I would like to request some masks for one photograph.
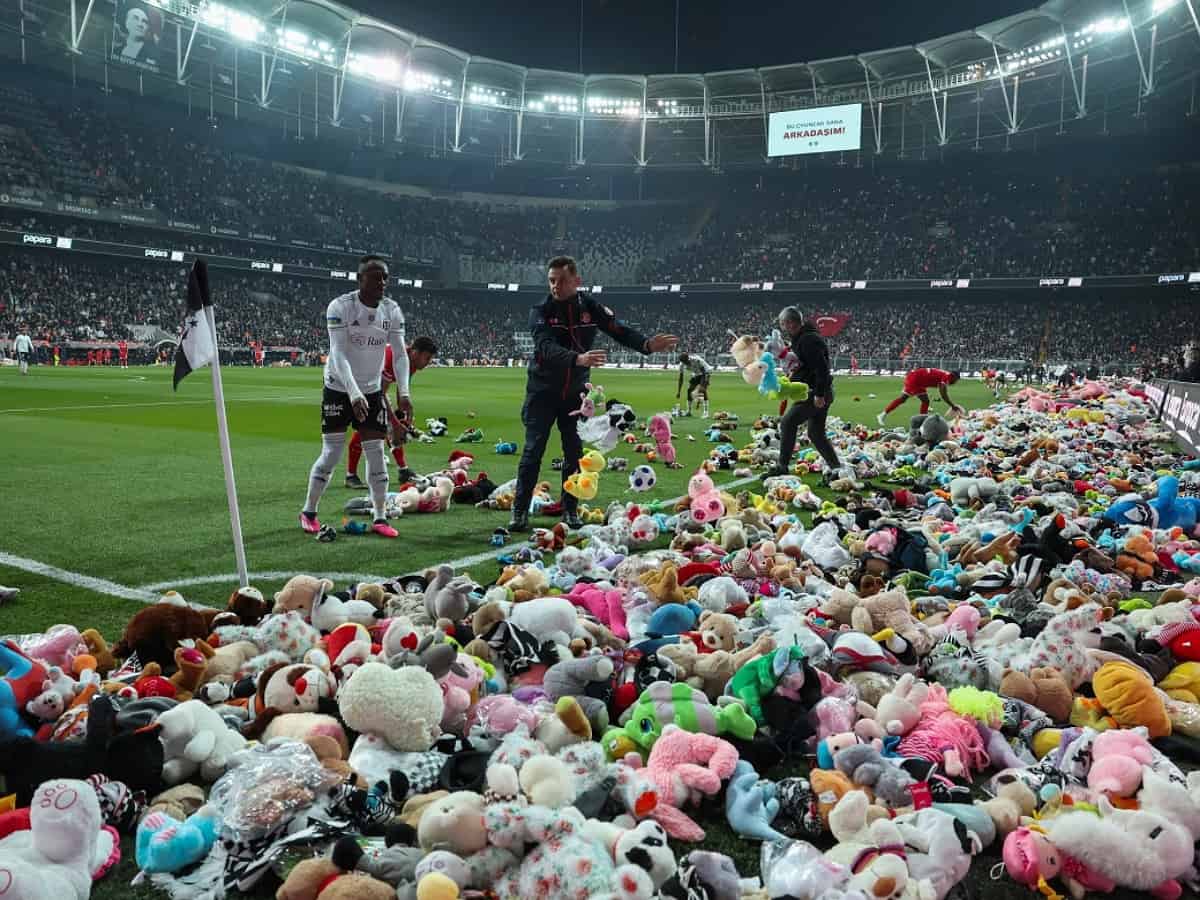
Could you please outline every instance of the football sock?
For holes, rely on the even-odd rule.
[[[357,475],[358,468],[360,459],[362,455],[362,442],[361,435],[355,431],[350,441],[348,449],[347,462],[347,475]]]
[[[311,515],[315,515],[321,498],[339,461],[346,442],[345,432],[322,434],[322,452],[314,464],[310,472],[309,486],[304,511]]]
[[[389,482],[389,476],[386,462],[384,441],[380,439],[362,441],[363,452],[366,459],[366,473],[375,520],[386,520],[385,506]]]

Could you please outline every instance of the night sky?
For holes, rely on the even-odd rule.
[[[905,45],[976,26],[1036,6],[1036,0],[910,0],[906,2],[813,0],[680,0],[679,72],[699,72],[800,62]],[[469,0],[346,0],[348,6],[470,53],[539,68],[579,70],[579,0],[511,0],[504,2]],[[648,73],[673,72],[675,0],[584,0],[583,70],[588,73]]]

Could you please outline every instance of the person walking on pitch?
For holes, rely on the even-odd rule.
[[[392,347],[397,398],[396,414],[402,424],[412,421],[412,406],[409,394],[409,364],[405,344],[404,318],[397,303],[385,295],[389,273],[387,263],[378,256],[366,255],[358,263],[358,290],[338,296],[328,305],[326,317],[330,349],[324,373],[322,405],[322,452],[310,470],[309,487],[299,521],[304,532],[317,535],[321,528],[317,515],[318,504],[339,462],[346,442],[346,428],[351,426],[362,435],[362,449],[365,456],[367,480],[374,513],[373,532],[385,537],[396,538],[399,533],[387,523],[385,509],[389,479],[385,450],[389,416],[382,388],[382,374],[386,347]]]

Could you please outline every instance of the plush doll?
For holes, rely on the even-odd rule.
[[[878,748],[870,744],[853,744],[836,751],[833,756],[833,766],[852,781],[856,787],[870,789],[876,798],[894,809],[910,805],[912,800],[909,790],[915,779],[904,770],[891,764],[882,757]]]
[[[1154,578],[1158,562],[1158,557],[1152,544],[1144,533],[1129,535],[1115,559],[1117,569],[1124,574],[1136,585]]]
[[[676,452],[672,441],[673,439],[670,420],[666,414],[655,414],[649,421],[648,426],[650,436],[654,439],[658,457],[667,467],[672,469],[681,467],[676,461]]]
[[[882,698],[876,707],[860,701],[858,705],[858,713],[863,716],[854,726],[855,733],[867,740],[881,739],[886,736],[901,736],[912,730],[921,719],[921,705],[928,694],[928,684],[916,681],[912,674],[905,673],[892,690]]]
[[[1087,783],[1091,790],[1110,798],[1119,797],[1123,798],[1132,797],[1141,786],[1143,766],[1155,760],[1153,750],[1147,740],[1137,730],[1113,729],[1098,735],[1092,745],[1093,762],[1088,772]]]
[[[739,759],[729,783],[725,801],[726,818],[733,831],[741,837],[768,841],[787,840],[786,836],[775,830],[771,825],[780,811],[780,802],[776,795],[776,786],[771,782],[761,778],[751,763]]]
[[[396,900],[396,889],[387,883],[362,872],[343,870],[332,858],[321,857],[313,859],[304,859],[295,865],[275,894],[276,900],[337,900]]]
[[[775,645],[774,638],[769,634],[760,635],[751,646],[736,650],[737,621],[732,615],[703,610],[698,621],[699,632],[684,632],[678,644],[661,647],[658,653],[679,667],[681,677],[691,686],[701,690],[714,701],[723,693],[730,681],[742,667],[751,661],[772,651]]]
[[[311,612],[311,619],[313,626],[323,633],[329,633],[342,624],[352,622],[368,628],[378,624],[385,614],[373,604],[364,599],[345,599],[333,593],[326,593],[315,600]]]
[[[700,841],[706,836],[704,830],[681,810],[703,796],[713,796],[721,791],[721,783],[732,776],[738,760],[738,752],[730,743],[710,735],[687,732],[675,725],[667,725],[651,750],[644,771],[656,789],[658,804],[650,815],[661,824],[669,835],[677,840]]]
[[[1176,880],[1190,870],[1194,854],[1192,837],[1186,828],[1154,813],[1140,810],[1115,809],[1105,797],[1099,799],[1099,817],[1089,812],[1067,812],[1049,820],[1046,825],[1046,837],[1064,856],[1078,861],[1112,885],[1150,892],[1161,898],[1178,898],[1182,891]],[[1068,883],[1076,897],[1080,885]]]
[[[168,784],[177,785],[197,774],[203,781],[211,783],[224,774],[232,756],[246,746],[246,739],[239,733],[229,728],[218,714],[199,700],[189,700],[159,715],[153,727],[162,741],[164,752],[163,777]]]
[[[216,841],[220,824],[219,814],[213,808],[205,806],[182,822],[162,812],[153,812],[143,818],[138,827],[135,840],[135,855],[138,866],[147,874],[177,872],[205,858]]]
[[[471,609],[471,601],[470,596],[475,584],[466,576],[455,576],[453,568],[447,565],[440,565],[432,577],[424,594],[426,612],[435,621],[442,619],[458,622],[466,618]]]
[[[602,733],[608,727],[609,721],[607,706],[603,699],[599,699],[592,693],[598,688],[602,694],[606,692],[614,669],[612,661],[605,656],[593,655],[559,662],[546,669],[542,685],[549,700],[555,702],[562,697],[574,697],[583,709],[595,733]]]
[[[850,892],[857,891],[868,897],[915,898],[926,900],[933,896],[929,885],[919,886],[911,881],[904,855],[904,841],[895,824],[887,819],[877,819],[868,823],[869,800],[862,791],[852,791],[840,800],[830,815],[830,827],[839,843],[825,853],[825,860],[849,867],[850,877],[843,887]]]
[[[1098,669],[1091,680],[1096,699],[1118,724],[1126,728],[1141,726],[1146,728],[1152,740],[1171,734],[1172,726],[1162,698],[1154,686],[1152,679],[1139,667],[1124,661],[1107,662]]]
[[[595,584],[579,581],[566,596],[577,607],[584,609],[598,621],[607,626],[618,639],[628,640],[630,636],[628,632],[626,614],[623,603],[624,593],[616,588],[607,589]],[[562,566],[562,553],[558,563]]]
[[[42,664],[24,655],[12,640],[0,641],[0,739],[11,737],[32,737],[34,732],[32,727],[22,718],[22,714],[35,699],[44,692],[48,671]]]
[[[97,844],[103,823],[100,804],[96,793],[88,782],[60,779],[46,782],[37,791],[30,806],[28,830],[17,831],[0,840],[0,895],[29,900],[86,900],[90,896]]]
[[[673,724],[710,735],[727,735],[747,741],[754,736],[757,726],[740,704],[713,706],[704,694],[685,684],[656,681],[645,689],[628,712],[628,717],[623,727],[611,729],[604,734],[602,741],[610,758],[619,758],[630,750],[649,751],[667,726]]]
[[[966,775],[972,771],[982,771],[989,761],[984,742],[973,721],[957,714],[950,707],[946,690],[939,684],[930,685],[926,699],[920,704],[921,716],[919,722],[900,742],[898,749],[901,755],[916,757],[940,764],[951,777]]]
[[[430,673],[422,668],[408,667],[394,670],[381,663],[369,662],[355,671],[342,688],[338,696],[339,707],[346,725],[357,732],[377,734],[398,751],[428,751],[441,733],[441,723],[445,710],[442,691]]]
[[[1179,496],[1179,480],[1174,476],[1166,476],[1158,480],[1156,497],[1150,502],[1135,494],[1124,497],[1107,507],[1103,514],[1103,519],[1121,525],[1139,525],[1150,528],[1169,529],[1179,527],[1188,535],[1195,535],[1200,517],[1200,499]]]
[[[277,614],[293,611],[300,612],[306,619],[311,616],[313,605],[320,596],[333,589],[333,582],[326,579],[319,579],[305,575],[298,575],[292,577],[279,592],[274,595],[274,604],[271,612]]]
[[[779,648],[769,655],[759,657],[743,665],[730,681],[728,690],[731,695],[741,700],[756,723],[760,725],[767,724],[762,703],[763,699],[780,686],[794,685],[797,681],[802,684],[806,676],[804,652],[799,646]]]
[[[954,886],[965,879],[971,866],[972,857],[982,849],[980,838],[951,813],[938,808],[925,808],[898,816],[893,823],[903,839],[910,879],[931,884],[935,900],[942,900]],[[952,807],[963,804],[948,804]]]
[[[181,642],[204,639],[212,632],[213,620],[222,613],[215,609],[198,609],[168,601],[160,601],[138,611],[127,624],[121,639],[113,648],[113,654],[124,659],[136,651],[142,666],[154,661],[166,672],[174,671],[174,651]]]

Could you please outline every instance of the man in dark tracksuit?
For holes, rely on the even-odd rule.
[[[535,350],[529,363],[526,393],[521,416],[527,433],[519,466],[510,531],[529,531],[528,510],[552,426],[557,425],[563,445],[562,481],[578,471],[583,446],[577,431],[580,417],[570,415],[580,407],[591,367],[606,362],[606,351],[591,349],[600,330],[624,346],[646,355],[673,349],[678,342],[674,335],[658,335],[648,338],[618,321],[612,310],[578,289],[581,282],[575,261],[569,257],[557,257],[549,262],[548,279],[550,294],[546,301],[531,310],[530,324]],[[570,528],[582,527],[577,512],[577,498],[562,492],[563,520]]]
[[[794,403],[782,418],[780,427],[781,435],[779,462],[768,475],[786,474],[790,469],[790,461],[795,448],[799,425],[807,420],[809,441],[826,462],[826,480],[844,473],[837,454],[826,433],[826,422],[834,397],[827,344],[814,325],[805,321],[797,307],[789,306],[780,313],[779,322],[781,329],[791,337],[791,350],[797,361],[789,377],[793,381],[806,382],[811,391],[807,401]]]

